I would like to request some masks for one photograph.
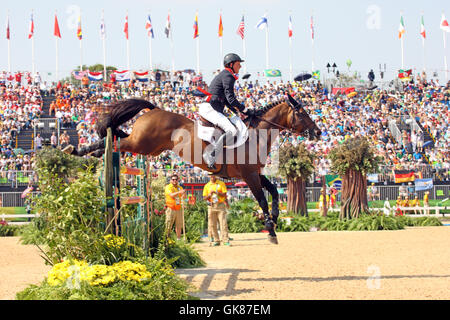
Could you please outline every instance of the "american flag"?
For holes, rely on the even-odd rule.
[[[153,27],[152,25],[150,15],[148,15],[145,27],[148,31],[148,35],[150,36],[151,35],[153,39],[154,37]]]
[[[237,30],[237,34],[241,36],[242,39],[244,39],[244,29],[245,31],[244,22],[244,16],[242,16],[242,18]]]
[[[313,18],[311,15],[311,21],[310,25],[311,29],[311,34],[313,40],[314,38],[314,29]]]
[[[30,27],[29,32],[28,39],[31,39],[33,36],[34,32],[34,28],[33,13],[31,14]]]

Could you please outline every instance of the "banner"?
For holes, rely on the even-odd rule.
[[[347,95],[348,94],[356,90],[355,89],[354,87],[344,87],[340,88],[338,87],[334,87],[336,88],[332,88],[332,94],[334,95],[338,93],[345,94]]]
[[[131,77],[130,71],[126,70],[122,71],[117,71],[117,69],[114,73],[116,77],[116,81],[120,82],[129,81],[130,81]]]
[[[89,80],[94,81],[102,81],[103,79],[103,72],[94,72],[88,71],[88,76]]]
[[[414,172],[413,170],[394,170],[394,173],[395,183],[398,183],[411,182],[415,181],[415,177]]]
[[[141,72],[143,73],[138,72],[134,72],[136,80],[140,81],[141,82],[148,82],[148,77],[149,73],[147,72]]]
[[[368,174],[367,177],[368,181],[372,183],[376,183],[380,182],[378,180],[378,174],[376,173],[372,174]]]
[[[415,182],[415,191],[421,191],[428,190],[433,188],[433,182],[432,178],[427,178],[429,179],[416,179]]]

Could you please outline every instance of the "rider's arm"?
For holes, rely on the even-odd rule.
[[[223,85],[225,97],[228,105],[241,112],[242,112],[246,109],[245,105],[241,104],[237,99],[234,92],[234,83],[235,81],[231,74],[229,76],[225,76],[222,83]]]

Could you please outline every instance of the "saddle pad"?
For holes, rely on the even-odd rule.
[[[219,138],[223,132],[223,131],[213,127],[208,127],[203,125],[200,120],[196,121],[197,130],[197,134],[198,138],[206,142],[211,143],[215,143],[215,138]],[[236,143],[225,148],[236,148],[240,146],[245,143],[248,138],[248,130],[244,122],[240,118],[239,116],[235,115],[229,119],[232,124],[236,126],[238,132],[237,135]]]

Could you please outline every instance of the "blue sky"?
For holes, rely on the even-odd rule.
[[[450,17],[450,6],[448,0],[419,1],[355,0],[332,1],[238,0],[219,1],[213,0],[130,0],[126,1],[110,0],[61,0],[57,1],[3,0],[0,18],[4,30],[0,30],[0,70],[7,70],[6,16],[9,9],[11,36],[11,60],[12,70],[31,70],[31,41],[27,38],[31,11],[34,10],[35,32],[35,56],[36,68],[46,79],[51,79],[55,72],[55,38],[53,34],[54,13],[57,9],[62,38],[58,42],[60,76],[67,76],[80,62],[80,48],[76,33],[76,22],[78,9],[82,12],[83,48],[83,64],[103,63],[102,44],[99,33],[101,12],[104,8],[106,31],[107,65],[113,65],[122,70],[127,68],[126,42],[123,30],[126,13],[128,9],[129,22],[131,69],[136,70],[149,69],[149,53],[147,32],[144,28],[147,14],[150,13],[156,37],[152,41],[153,65],[165,69],[171,69],[171,54],[170,43],[163,33],[168,11],[170,9],[174,44],[174,61],[176,69],[196,68],[196,42],[193,38],[193,21],[197,9],[199,14],[200,68],[207,80],[219,66],[220,58],[218,31],[219,14],[222,10],[224,29],[223,45],[224,53],[235,52],[242,55],[242,40],[235,32],[244,12],[246,23],[246,69],[252,74],[265,69],[265,31],[254,28],[262,15],[267,12],[269,28],[269,67],[282,70],[284,80],[288,80],[289,71],[288,18],[291,13],[293,24],[293,74],[311,70],[312,52],[310,25],[310,18],[313,13],[315,30],[314,53],[315,68],[326,74],[326,63],[336,63],[341,72],[347,72],[346,60],[352,60],[351,71],[359,71],[365,79],[369,70],[373,68],[379,80],[379,64],[387,65],[387,77],[392,78],[401,65],[401,50],[398,32],[401,10],[405,21],[404,55],[405,67],[421,70],[423,66],[423,49],[420,34],[420,19],[423,11],[427,36],[425,47],[425,65],[429,73],[436,71],[443,80],[444,53],[442,32],[439,28],[442,11],[446,13],[447,21]],[[445,54],[449,60],[449,43]]]

